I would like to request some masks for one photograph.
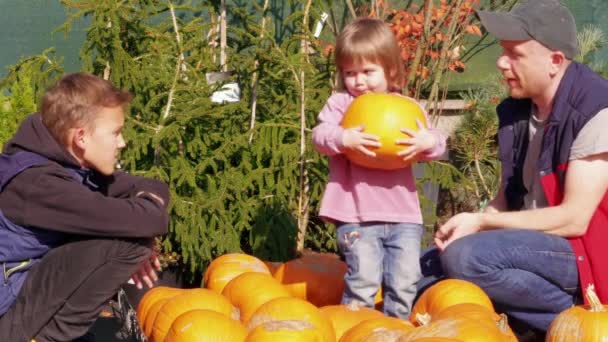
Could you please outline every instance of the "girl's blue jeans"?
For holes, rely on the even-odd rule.
[[[368,222],[364,223],[342,223],[337,226],[337,237],[339,249],[345,258],[348,270],[345,276],[345,288],[342,300],[343,305],[355,301],[368,307],[374,307],[374,298],[378,290],[382,287],[383,291],[383,310],[386,315],[407,319],[410,313],[413,301],[416,295],[416,284],[421,277],[420,265],[419,261],[421,245],[422,225],[418,224],[404,223]]]
[[[497,311],[506,313],[509,317],[536,329],[546,331],[552,321],[558,313],[578,303],[580,290],[575,256],[568,241],[560,237],[544,233],[526,230],[504,229],[476,233],[454,241],[440,255],[436,249],[425,251],[421,259],[422,271],[425,277],[418,285],[421,291],[435,280],[443,276],[471,281],[481,287],[493,301]]]

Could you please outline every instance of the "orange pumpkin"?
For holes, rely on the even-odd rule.
[[[317,306],[322,306],[338,304],[340,303],[344,287],[344,275],[347,270],[346,264],[333,254],[312,254],[286,262],[278,268],[274,275],[275,279],[284,284],[293,296],[306,300]]]
[[[283,321],[287,320],[300,321],[304,321],[309,323],[316,327],[322,334],[324,342],[336,342],[335,333],[332,324],[321,312],[317,307],[310,303],[298,298],[290,297],[282,297],[273,299],[265,303],[258,308],[249,320],[247,327],[251,330],[264,323],[271,321]]]
[[[603,305],[595,292],[592,284],[586,290],[585,294],[589,303],[588,305],[581,305],[572,307],[562,312],[554,319],[549,328],[546,337],[546,342],[567,342],[600,341],[608,341],[608,305]]]
[[[479,286],[467,281],[455,279],[446,279],[435,284],[429,288],[418,298],[413,307],[410,319],[416,325],[424,324],[430,322],[434,316],[450,306],[463,303],[475,303],[486,307],[494,312],[493,304],[487,295]]]
[[[351,104],[344,115],[341,126],[345,128],[351,128],[359,126],[364,126],[363,132],[378,136],[382,145],[378,148],[369,148],[376,153],[376,157],[369,157],[357,151],[347,149],[345,153],[349,160],[358,165],[369,168],[392,170],[409,166],[410,162],[404,162],[402,157],[397,156],[398,152],[403,150],[408,146],[402,145],[397,145],[395,141],[409,137],[405,133],[401,132],[400,128],[406,128],[416,131],[418,130],[417,119],[422,125],[426,125],[426,118],[420,105],[413,100],[399,95],[380,93],[369,93],[357,97]]]
[[[146,317],[151,307],[159,300],[165,298],[170,298],[182,293],[182,289],[163,286],[159,286],[151,289],[147,292],[144,295],[141,299],[136,310],[138,322],[139,322],[142,329],[145,322]]]
[[[154,341],[164,341],[164,340],[174,320],[182,314],[192,310],[201,309],[214,311],[224,315],[229,318],[238,319],[238,315],[235,309],[229,301],[224,297],[210,290],[200,288],[186,291],[186,292],[170,299],[161,307],[156,316],[152,330],[152,336]]]
[[[350,329],[341,337],[340,342],[386,342],[395,341],[406,332],[414,328],[414,326],[408,321],[392,317],[381,317],[363,321]]]
[[[213,260],[208,267],[205,272],[203,280],[204,286],[209,289],[221,294],[226,284],[239,275],[246,272],[257,272],[271,275],[270,271],[264,262],[253,256],[240,253],[232,253],[223,255]]]
[[[250,332],[245,341],[246,342],[318,342],[322,342],[323,340],[321,332],[309,322],[289,320],[287,321],[272,321],[264,323],[260,325]]]
[[[223,314],[209,310],[191,310],[177,317],[172,324],[164,341],[169,342],[238,342],[244,341],[248,333],[246,328],[240,322],[230,318]]]
[[[164,304],[168,302],[170,298],[162,298],[164,299],[157,300],[149,309],[143,324],[143,334],[151,340],[154,323],[158,313]]]
[[[411,341],[414,342],[466,342],[461,340],[451,338],[437,337],[425,337],[421,338],[417,338]]]
[[[290,294],[285,287],[270,275],[261,273],[248,272],[240,275],[235,278],[226,285],[222,293],[230,302],[240,310],[240,318],[243,323],[247,323],[256,310],[265,303],[275,298],[290,297]]]
[[[336,340],[340,340],[347,331],[356,325],[366,320],[383,317],[382,313],[376,310],[362,306],[357,305],[354,301],[353,303],[346,305],[332,305],[319,308],[323,314],[332,322],[336,335]]]
[[[434,321],[424,326],[413,329],[403,335],[398,341],[405,342],[417,341],[417,339],[425,337],[439,337],[452,338],[468,342],[503,342],[507,341],[504,334],[496,325],[465,318],[452,318]]]
[[[471,303],[462,303],[448,307],[437,314],[433,316],[433,320],[438,320],[454,318],[465,318],[474,320],[480,323],[483,323],[498,326],[499,330],[503,333],[506,341],[518,342],[518,340],[508,324],[506,315],[502,314],[500,315],[484,306],[479,304]]]

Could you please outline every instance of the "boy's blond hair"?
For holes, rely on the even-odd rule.
[[[352,22],[345,26],[336,41],[335,58],[338,74],[338,90],[344,90],[343,80],[343,68],[351,64],[365,61],[379,64],[383,67],[390,91],[400,91],[402,87],[403,67],[400,56],[401,52],[395,36],[387,24],[381,20],[372,18],[357,18]]]
[[[112,108],[126,105],[132,100],[132,95],[113,86],[110,82],[96,76],[84,73],[73,73],[63,77],[52,87],[43,96],[39,110],[44,124],[55,139],[61,144],[66,145],[68,129],[80,126],[84,126],[94,129],[93,123],[100,108]]]

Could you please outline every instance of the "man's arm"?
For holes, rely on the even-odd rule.
[[[588,224],[600,202],[608,189],[608,153],[603,153],[580,159],[570,161],[566,177],[563,203],[556,206],[538,209],[513,212],[503,212],[465,213],[454,216],[439,229],[436,235],[436,242],[440,248],[444,248],[455,239],[483,230],[514,228],[535,230],[564,237],[580,236],[586,233]]]
[[[481,212],[488,213],[493,213],[504,212],[508,210],[506,200],[504,193],[505,184],[504,185],[501,179],[501,182],[500,186],[496,195]]]

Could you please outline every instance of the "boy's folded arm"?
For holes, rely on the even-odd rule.
[[[167,230],[169,218],[166,207],[168,201],[168,186],[158,181],[156,192],[147,192],[167,201],[162,202],[149,195],[143,195],[124,198],[109,197],[99,192],[92,191],[75,180],[64,170],[60,171],[41,173],[31,185],[24,184],[20,185],[27,187],[23,207],[18,211],[7,209],[4,214],[15,223],[45,229],[83,235],[117,237],[152,237],[165,234]],[[17,183],[12,186],[19,186],[19,176],[12,180]]]
[[[112,175],[112,179],[109,183],[107,191],[108,196],[119,198],[127,198],[136,196],[143,192],[151,193],[159,197],[165,205],[165,208],[169,202],[169,192],[166,183],[154,179],[132,175],[122,171],[117,171]]]

